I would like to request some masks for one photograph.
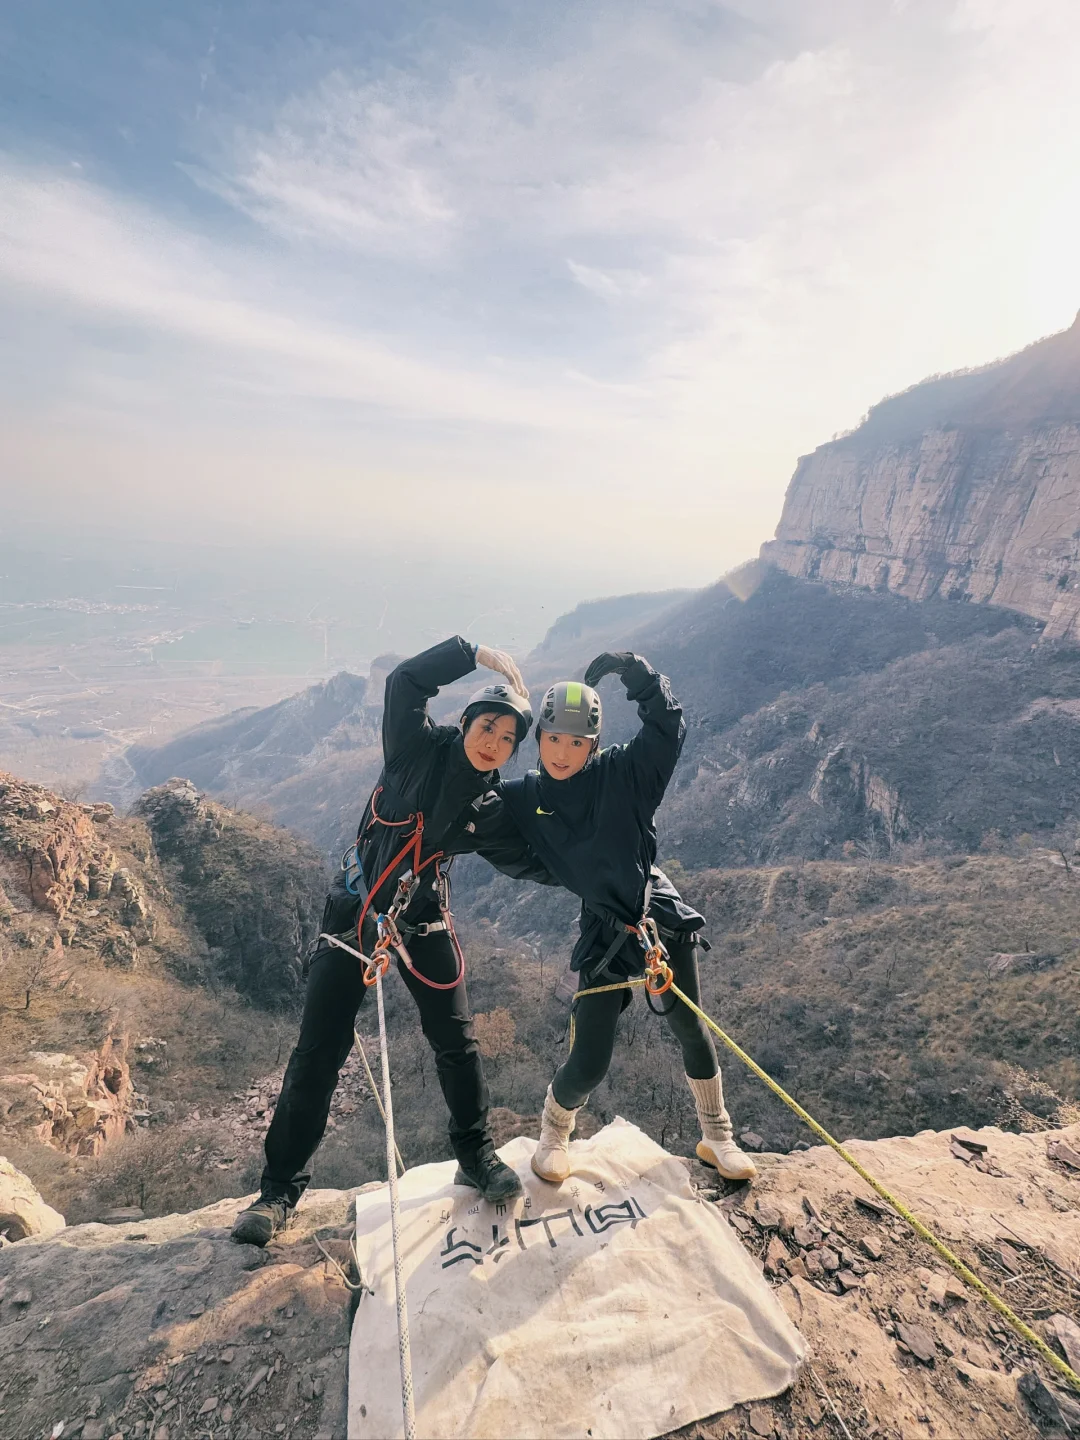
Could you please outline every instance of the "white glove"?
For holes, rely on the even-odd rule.
[[[482,645],[476,645],[476,665],[493,670],[503,675],[518,694],[527,699],[529,695],[528,689],[513,659],[505,652]]]

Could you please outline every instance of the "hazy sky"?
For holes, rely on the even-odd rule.
[[[334,3],[323,0],[43,0],[0,17],[0,380],[4,511],[109,520],[180,535],[215,530],[397,543],[497,547],[523,570],[581,568],[583,594],[707,581],[751,554],[772,531],[796,456],[856,422],[872,402],[932,372],[981,363],[1069,323],[1080,302],[1080,9],[1074,0],[623,0]]]

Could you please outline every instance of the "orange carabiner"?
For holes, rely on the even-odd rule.
[[[389,947],[377,946],[372,955],[365,964],[362,975],[363,983],[366,987],[374,986],[382,976],[387,973],[390,961]]]
[[[667,992],[671,987],[674,981],[673,971],[659,951],[651,964],[648,956],[646,961],[645,988],[651,996],[660,996]]]

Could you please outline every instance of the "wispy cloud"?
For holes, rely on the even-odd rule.
[[[553,395],[543,382],[515,383],[505,375],[431,363],[376,336],[326,324],[293,286],[292,306],[268,304],[275,278],[255,253],[215,246],[162,220],[137,203],[118,200],[83,180],[23,169],[0,157],[0,278],[24,299],[32,295],[226,353],[250,367],[250,378],[282,394],[352,401],[398,414],[463,423],[573,429],[605,420],[593,404],[588,409],[566,384]]]
[[[222,396],[236,401],[232,447],[260,453],[305,428],[324,468],[346,472],[357,449],[432,494],[450,478],[463,495],[500,477],[500,500],[566,547],[589,551],[597,535],[628,540],[642,524],[674,553],[661,579],[719,571],[751,552],[772,527],[795,456],[853,422],[875,399],[930,372],[992,358],[1068,321],[1080,298],[1074,250],[1080,209],[1080,20],[1073,0],[906,0],[902,3],[679,0],[671,5],[552,6],[542,27],[531,8],[513,3],[470,29],[449,13],[373,52],[357,18],[350,42],[305,51],[298,69],[279,68],[283,49],[213,29],[201,43],[190,88],[199,123],[153,173],[86,161],[82,172],[11,149],[0,170],[0,278],[13,312],[36,306],[52,315],[46,366],[55,407],[122,411],[126,376],[132,414],[153,409],[165,443],[171,425],[193,446],[215,412],[207,465],[218,466]],[[572,526],[534,505],[539,484],[581,488]],[[145,353],[108,356],[93,322],[137,331]],[[250,91],[207,78],[212,74],[250,76]]]

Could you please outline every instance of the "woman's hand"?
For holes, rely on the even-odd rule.
[[[518,694],[527,699],[529,695],[529,691],[513,659],[505,652],[478,644],[476,648],[476,665],[493,670],[503,675]]]
[[[627,669],[631,667],[637,658],[633,652],[604,652],[592,661],[585,672],[584,683],[591,687],[595,687],[601,679],[610,674],[616,674],[622,677]]]

